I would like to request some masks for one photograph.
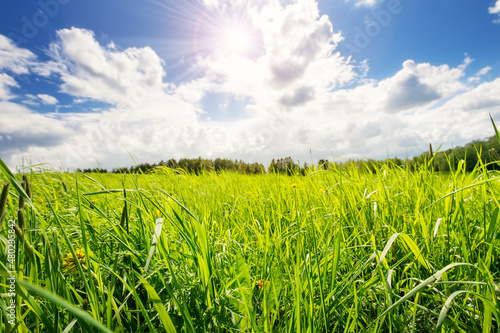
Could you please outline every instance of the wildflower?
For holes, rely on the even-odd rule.
[[[296,183],[292,183],[291,186],[292,188],[296,188],[297,184]]]
[[[248,191],[246,193],[247,196],[251,196],[252,194],[252,192]]]
[[[256,281],[256,285],[259,290],[265,287],[269,284],[269,281],[265,281],[264,279],[259,279],[261,280]]]
[[[328,194],[330,192],[326,189],[320,189],[320,193],[324,194]]]
[[[63,270],[71,272],[72,274],[76,274],[77,270],[77,265],[76,267],[75,259],[70,252],[67,257],[63,260]],[[76,254],[76,258],[80,263],[82,267],[82,269],[87,270],[86,263],[86,257],[84,251],[84,249],[76,249],[75,254]]]

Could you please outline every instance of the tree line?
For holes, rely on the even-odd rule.
[[[203,172],[213,172],[230,171],[242,174],[255,174],[276,173],[290,175],[304,175],[317,170],[326,170],[336,168],[342,168],[346,165],[354,165],[358,168],[373,173],[384,164],[396,167],[403,167],[415,170],[423,166],[430,167],[435,171],[446,172],[456,169],[462,160],[467,171],[472,171],[478,163],[486,164],[488,169],[500,170],[500,145],[495,135],[485,140],[475,140],[465,145],[434,153],[430,144],[428,151],[412,158],[402,159],[396,157],[386,159],[382,161],[370,159],[331,162],[326,159],[320,159],[316,165],[309,165],[305,163],[301,166],[299,162],[295,162],[291,157],[273,159],[266,169],[262,163],[247,163],[241,160],[235,160],[223,158],[209,159],[199,158],[182,158],[178,160],[171,159],[157,163],[143,163],[128,167],[115,168],[110,171],[103,168],[96,168],[76,169],[80,172],[87,173],[95,172],[102,173],[150,173],[161,167],[166,167],[176,170],[182,170],[188,173],[197,175]]]
[[[224,158],[208,159],[199,158],[182,158],[178,160],[172,159],[151,164],[149,163],[143,163],[127,167],[114,168],[110,171],[103,168],[95,168],[77,169],[78,172],[89,173],[95,172],[102,173],[150,173],[162,167],[167,167],[173,169],[186,171],[185,172],[198,175],[202,172],[213,171],[217,172],[224,171],[232,171],[244,174],[260,174],[265,173],[265,167],[259,163],[247,163],[241,160],[233,160]]]
[[[445,172],[455,170],[462,159],[465,166],[466,171],[472,171],[477,164],[480,163],[485,164],[489,170],[500,170],[500,165],[493,162],[499,162],[500,160],[498,152],[500,151],[500,145],[496,136],[493,136],[485,140],[476,140],[466,144],[466,145],[457,147],[440,152],[437,152],[433,157],[432,166],[435,171],[441,171]],[[422,155],[420,158],[430,157],[431,151]]]

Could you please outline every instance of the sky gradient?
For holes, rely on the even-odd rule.
[[[85,168],[99,165],[106,168],[185,157],[223,157],[267,164],[274,158],[290,156],[302,162],[315,163],[318,159],[408,157],[423,153],[431,143],[444,149],[494,135],[489,116],[500,122],[500,0],[296,0],[292,1],[228,0],[112,0],[103,2],[95,0],[4,1],[0,6],[0,157],[11,167],[40,163],[66,169]]]

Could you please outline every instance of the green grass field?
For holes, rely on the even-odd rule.
[[[54,172],[27,172],[24,182],[20,175],[12,175],[2,162],[1,184],[10,182],[4,201],[0,239],[1,301],[0,332],[298,332],[496,332],[499,326],[500,298],[499,279],[500,173],[479,164],[473,172],[465,172],[462,164],[450,174],[439,174],[424,166],[415,171],[385,164],[374,174],[345,165],[342,169],[313,170],[306,176],[267,175],[247,176],[232,173],[189,175],[165,168],[149,175],[73,174]],[[15,296],[9,297],[9,220],[16,222],[15,265],[17,275]],[[15,326],[9,325],[10,300],[15,299]],[[154,237],[156,220],[158,237]]]

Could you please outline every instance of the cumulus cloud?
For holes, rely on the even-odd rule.
[[[11,92],[9,87],[17,87],[19,86],[14,78],[6,73],[4,72],[9,72],[13,74],[25,74],[29,73],[29,67],[36,57],[31,51],[15,46],[13,42],[8,38],[0,34],[0,101],[12,99],[14,96]]]
[[[334,33],[331,23],[327,15],[320,16],[316,2],[311,0],[302,0],[282,8],[279,4],[273,2],[253,11],[253,21],[262,33],[266,55],[266,62],[269,67],[272,81],[278,86],[291,85],[303,77],[316,61],[327,59],[335,67],[346,65],[345,59],[338,57],[330,57],[342,38],[339,33]],[[333,76],[329,79],[341,85],[354,77],[352,72],[349,77]]]
[[[494,81],[482,83],[475,87],[470,89],[462,94],[459,95],[447,102],[443,107],[452,109],[459,110],[469,113],[482,111],[490,113],[498,113],[500,108],[500,97],[497,92],[500,91],[500,79],[495,79]]]
[[[387,111],[395,111],[406,110],[416,106],[424,105],[440,98],[440,94],[429,86],[421,82],[416,74],[406,76],[397,78],[391,82],[396,85],[387,88],[390,94],[387,99]]]
[[[306,103],[314,98],[314,89],[308,86],[304,86],[293,90],[287,93],[280,98],[281,103],[286,106],[292,106],[301,105]]]
[[[429,103],[451,95],[466,87],[460,80],[464,75],[465,67],[451,68],[447,65],[437,66],[433,66],[427,63],[417,64],[412,60],[407,60],[403,65],[403,69],[390,78],[384,80],[380,82],[378,95],[383,98],[381,107],[388,112],[395,112],[404,110],[408,110],[414,107],[427,105]]]
[[[150,47],[138,48],[129,48],[119,52],[112,45],[102,46],[96,40],[93,32],[85,29],[72,28],[57,31],[58,41],[50,44],[53,59],[52,70],[59,74],[62,81],[61,90],[73,96],[90,98],[115,104],[130,104],[142,96],[151,92],[160,92],[164,86],[162,80],[165,73],[163,67],[163,62]]]
[[[29,151],[31,147],[54,147],[60,145],[71,132],[65,127],[64,123],[48,116],[34,112],[25,107],[18,104],[7,102],[0,102],[0,107],[2,119],[0,123],[0,155],[7,156],[17,153],[25,153]]]

